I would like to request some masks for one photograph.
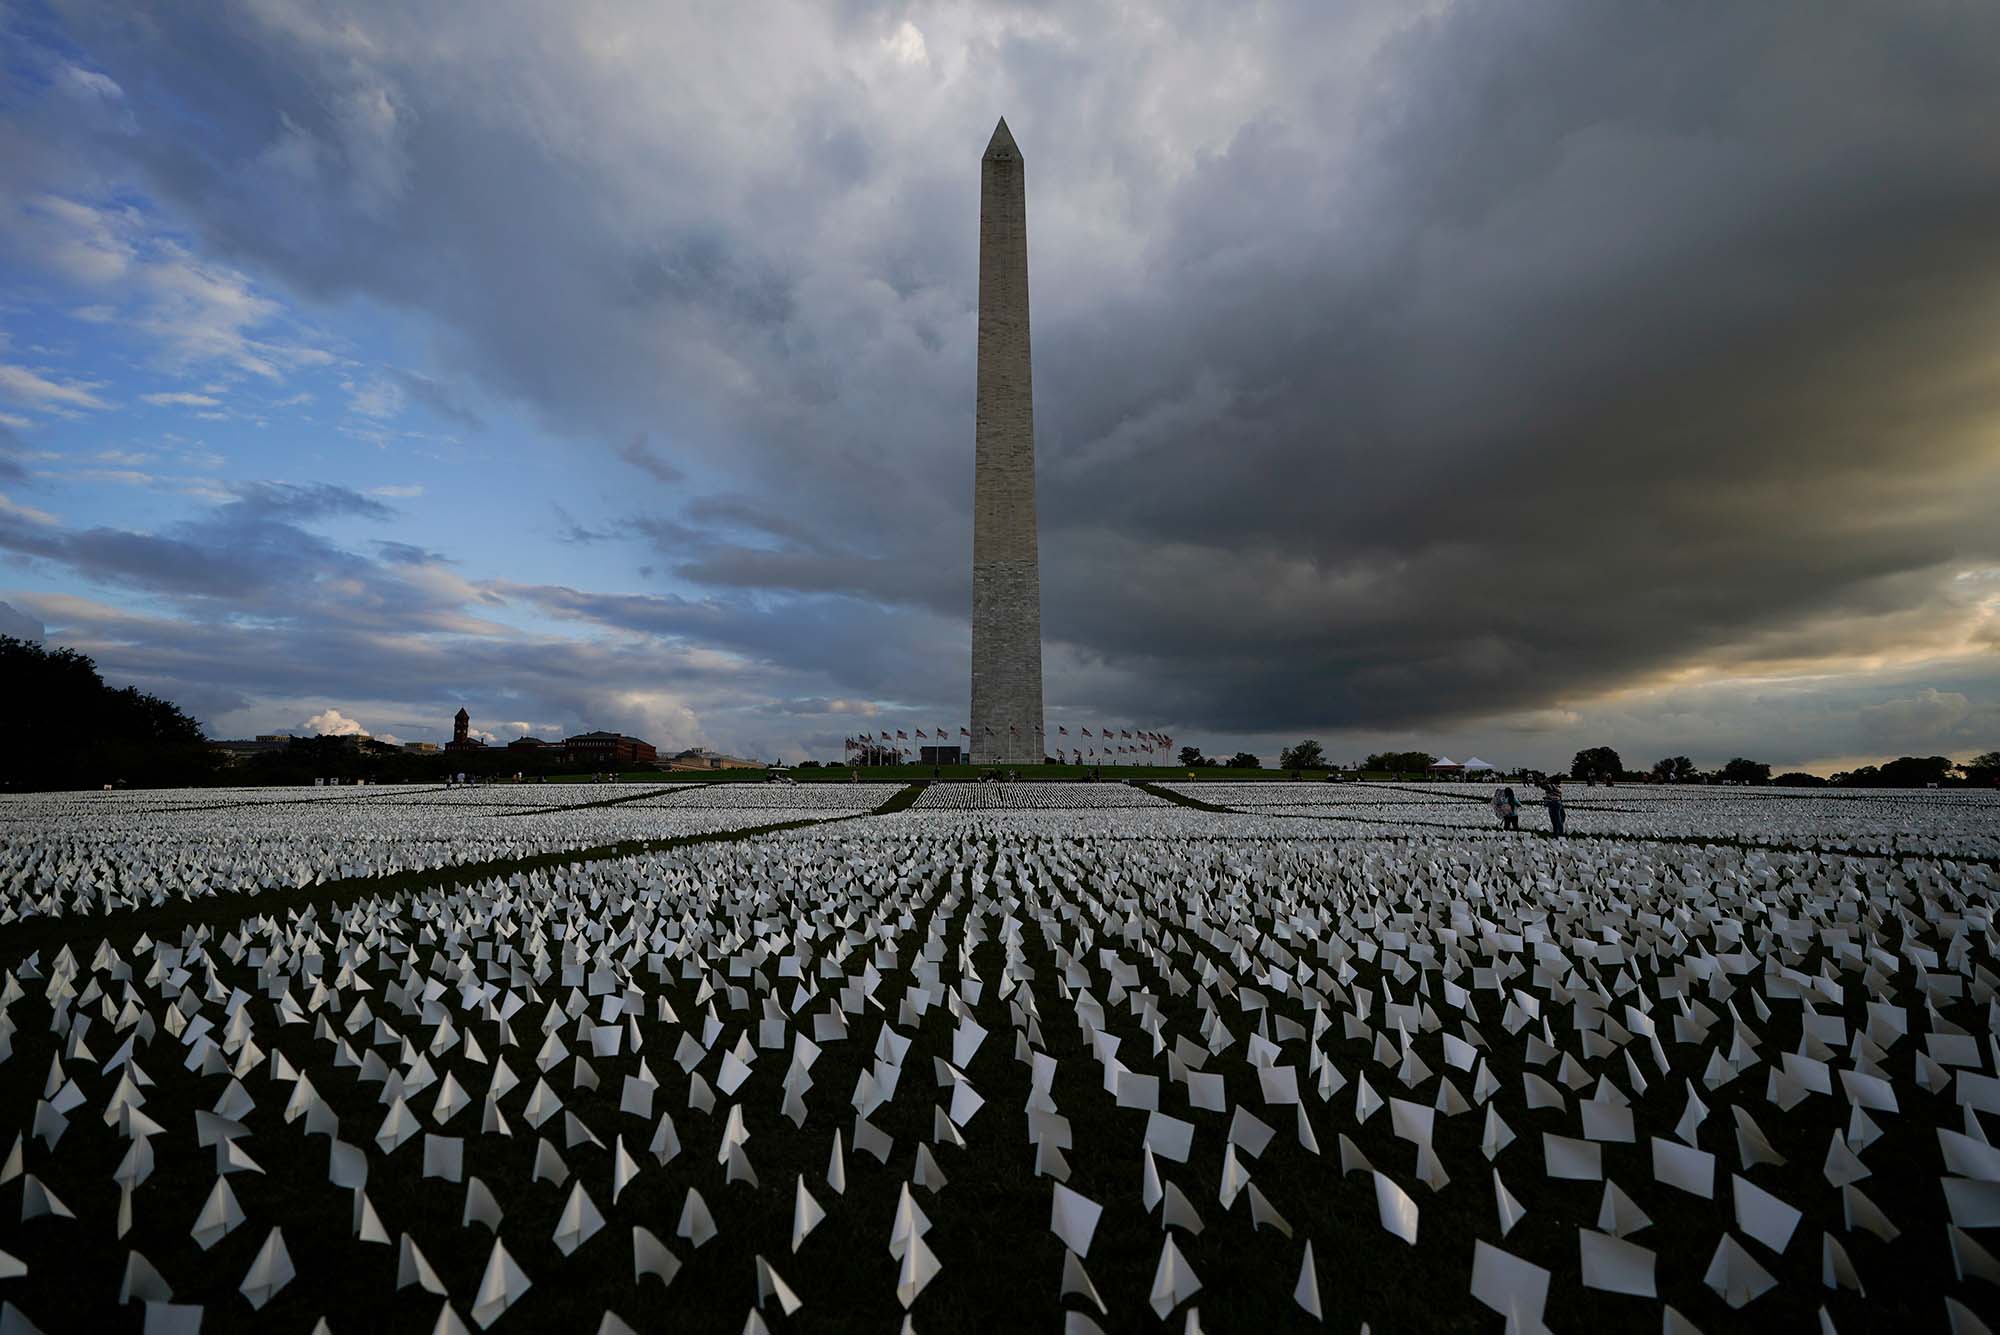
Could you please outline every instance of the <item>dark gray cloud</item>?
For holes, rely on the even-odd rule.
[[[797,726],[776,726],[783,702],[825,689],[827,678],[790,669],[774,655],[773,619],[733,605],[644,596],[612,597],[564,589],[470,583],[433,554],[399,543],[376,543],[379,560],[345,549],[307,527],[248,516],[241,500],[219,507],[212,518],[157,537],[107,528],[71,531],[49,522],[25,527],[0,521],[0,546],[36,560],[58,561],[82,579],[166,603],[165,613],[138,613],[75,595],[21,595],[23,605],[49,621],[59,642],[90,652],[112,680],[164,693],[192,710],[217,735],[288,726],[334,703],[373,731],[412,738],[436,734],[460,702],[470,705],[486,727],[513,720],[561,732],[606,726],[632,731],[670,747],[726,741],[772,755],[801,745]],[[875,635],[865,607],[843,624],[815,628],[836,651],[844,638],[883,657],[860,667],[875,677],[898,649],[894,618],[875,608]],[[813,729],[820,751],[839,748],[829,725]],[[707,729],[733,713],[743,714],[719,737]],[[316,502],[340,512],[351,503],[323,495]],[[522,630],[520,620],[562,624]]]
[[[0,549],[57,563],[89,581],[219,605],[228,614],[253,614],[312,600],[310,590],[334,586],[339,593],[351,593],[376,567],[301,526],[338,515],[387,520],[394,512],[376,500],[331,484],[260,482],[233,487],[235,498],[216,506],[200,519],[174,524],[157,535],[103,526],[76,530],[0,510]],[[321,614],[368,617],[382,612],[374,599],[358,598],[345,608],[337,596],[321,609]]]
[[[744,599],[593,593],[564,587],[469,581],[440,555],[396,541],[374,541],[375,558],[347,549],[314,527],[345,516],[382,517],[379,503],[339,487],[258,484],[196,520],[153,535],[105,526],[81,530],[0,510],[0,551],[57,568],[84,582],[165,604],[168,613],[141,614],[76,595],[22,595],[22,605],[48,620],[58,641],[92,654],[111,680],[166,694],[194,712],[217,735],[287,726],[334,703],[375,732],[414,738],[432,734],[461,702],[489,723],[517,720],[562,733],[600,726],[628,730],[670,747],[720,743],[761,755],[837,755],[849,713],[865,713],[869,694],[921,701],[929,639],[956,639],[948,625],[859,599],[811,599],[777,611]],[[801,644],[813,645],[813,667],[800,668]]]
[[[1302,718],[1412,724],[1590,693],[1650,672],[1708,659],[1773,628],[1814,622],[1858,649],[1880,589],[1923,602],[1963,567],[1994,559],[1995,454],[1977,430],[1996,405],[1978,365],[1995,276],[2000,179],[1957,77],[1933,85],[1918,58],[1942,40],[1940,10],[1878,17],[1909,40],[1857,45],[1853,15],[1654,17],[1542,7],[1469,11],[1404,44],[1396,62],[1411,89],[1343,161],[1339,232],[1287,236],[1286,209],[1325,165],[1301,127],[1255,126],[1195,174],[1160,248],[1181,278],[1098,318],[1103,337],[1044,360],[1048,415],[1086,424],[1051,460],[1044,504],[1055,514],[1050,627],[1116,658],[1150,658],[1134,677],[1213,699],[1224,726],[1254,728]],[[1113,418],[1102,384],[1139,376],[1144,411]],[[1117,600],[1101,597],[1105,567],[1124,572]],[[1242,206],[1275,200],[1279,223]]]
[[[16,434],[4,425],[0,425],[0,482],[16,483],[26,479],[27,471],[19,458],[25,451]]]
[[[395,510],[378,500],[334,484],[257,481],[235,484],[229,488],[236,499],[218,509],[215,522],[227,526],[248,522],[302,522],[339,516],[351,516],[375,520],[389,520]]]
[[[1050,701],[1221,733],[1445,727],[1551,709],[1693,670],[1861,660],[1926,644],[1966,652],[1950,629],[1979,623],[1953,581],[2000,561],[1999,387],[1988,370],[2000,260],[2000,11],[1956,4],[1626,7],[1534,0],[1415,13],[1398,6],[1177,7],[1175,22],[1134,32],[1111,5],[963,13],[906,6],[800,10],[796,23],[634,24],[621,55],[586,40],[589,16],[494,6],[477,41],[435,37],[425,10],[195,7],[134,25],[122,4],[67,6],[68,33],[142,104],[155,98],[198,135],[48,126],[49,135],[137,171],[219,253],[310,299],[374,298],[435,322],[441,378],[506,396],[664,485],[617,528],[712,601],[513,589],[506,595],[596,627],[698,640],[863,697],[928,704],[961,697],[968,530],[977,153],[1004,110],[1028,157]],[[202,557],[202,536],[29,535],[15,547],[128,581],[246,594]],[[275,511],[244,497],[228,541],[244,551],[315,504],[296,495]],[[905,16],[925,31],[931,65],[899,64],[886,45]],[[352,558],[310,542],[277,568]],[[740,60],[756,64],[758,96],[741,93]]]
[[[396,368],[393,372],[395,382],[406,396],[442,419],[471,432],[484,431],[486,423],[482,415],[467,405],[454,388],[432,377],[404,368]]]
[[[920,711],[962,712],[958,705],[939,698],[932,681],[939,662],[969,673],[969,647],[951,621],[855,597],[818,597],[789,600],[775,613],[755,603],[729,596],[693,600],[674,595],[604,594],[564,587],[493,584],[494,595],[580,625],[714,647],[770,673],[856,697],[890,701]]]
[[[449,558],[440,553],[399,541],[377,541],[374,545],[382,560],[393,565],[416,565],[449,564]]]
[[[619,457],[660,482],[669,485],[678,484],[684,480],[685,474],[659,453],[642,433],[633,437],[619,451]]]

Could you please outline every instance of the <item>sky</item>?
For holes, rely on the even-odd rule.
[[[67,0],[0,4],[0,623],[91,654],[107,677],[178,701],[216,737],[327,730],[442,741],[459,706],[493,739],[603,728],[760,758],[836,758],[845,736],[966,721],[979,156],[1004,114],[1026,160],[1048,726],[1146,728],[1223,755],[1316,737],[1340,760],[1391,747],[1556,769],[1583,746],[1825,771],[1902,754],[1972,756],[2000,735],[2000,7],[1956,4],[1263,3],[510,3]]]

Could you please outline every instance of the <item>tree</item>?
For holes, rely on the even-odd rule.
[[[1206,767],[1210,762],[1206,759],[1199,748],[1191,745],[1179,749],[1178,757],[1181,765],[1190,768]]]
[[[1876,787],[1882,784],[1881,770],[1875,766],[1861,766],[1851,771],[1838,772],[1831,776],[1829,781],[1832,786],[1853,787]]]
[[[1397,773],[1421,773],[1438,759],[1433,755],[1419,751],[1375,753],[1367,757],[1363,763],[1363,768],[1369,771]]]
[[[1313,739],[1306,739],[1297,745],[1282,752],[1279,764],[1279,769],[1294,770],[1317,769],[1326,768],[1326,760],[1320,743]]]
[[[1828,780],[1819,776],[1804,772],[1793,771],[1779,774],[1770,781],[1774,786],[1801,787],[1824,787],[1828,785]]]
[[[2000,781],[2000,751],[1990,751],[1976,756],[1958,767],[1964,774],[1969,783],[1981,786],[1988,786]]]
[[[1880,783],[1889,787],[1921,787],[1947,784],[1953,766],[1949,759],[1943,756],[1915,757],[1906,756],[1885,763],[1880,770]]]
[[[1570,770],[1572,778],[1586,781],[1607,779],[1614,780],[1623,775],[1622,761],[1617,752],[1610,747],[1598,746],[1579,751],[1574,756]]]
[[[1770,765],[1737,756],[1728,761],[1719,772],[1718,777],[1724,782],[1742,784],[1763,784],[1769,782],[1771,770]]]
[[[1661,782],[1678,783],[1687,783],[1694,779],[1696,771],[1693,762],[1684,755],[1665,758],[1655,762],[1652,768],[1652,775]]]
[[[172,703],[131,688],[113,689],[103,682],[92,659],[73,650],[0,636],[0,679],[7,682],[15,699],[29,707],[18,710],[0,749],[0,788],[19,790],[95,788],[109,782],[152,787],[202,783],[214,775],[221,765],[195,721]]]
[[[1251,753],[1239,751],[1228,761],[1228,767],[1236,769],[1257,769],[1261,767],[1259,758]]]

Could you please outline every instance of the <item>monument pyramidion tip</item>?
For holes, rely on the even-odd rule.
[[[1019,159],[1021,155],[1003,116],[999,119],[984,155],[985,159]]]

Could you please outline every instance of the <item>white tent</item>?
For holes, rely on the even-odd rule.
[[[1476,757],[1473,757],[1464,762],[1461,768],[1467,772],[1485,772],[1494,770],[1495,766]]]
[[[1442,757],[1428,766],[1429,770],[1437,771],[1444,770],[1458,770],[1462,766],[1446,757]]]

